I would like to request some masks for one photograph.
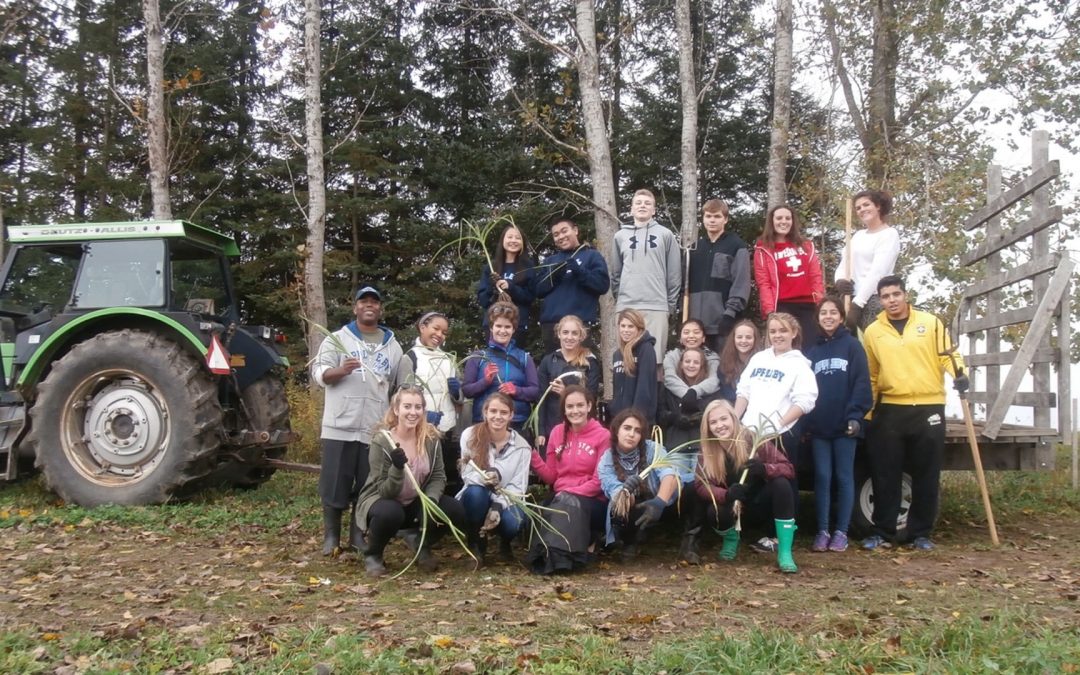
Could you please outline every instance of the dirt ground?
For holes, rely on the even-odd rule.
[[[0,630],[49,636],[75,631],[104,636],[134,637],[151,626],[197,641],[207,631],[230,630],[239,651],[265,649],[266,637],[286,629],[324,626],[330,633],[367,630],[376,644],[401,645],[442,637],[466,645],[470,640],[497,639],[523,644],[557,640],[569,632],[617,637],[629,652],[665,635],[680,636],[721,627],[736,630],[767,626],[804,634],[856,637],[867,630],[954,617],[988,616],[1005,609],[1021,609],[1052,625],[1080,626],[1080,524],[1049,515],[1041,520],[1003,526],[1001,547],[990,548],[985,528],[965,523],[943,523],[937,551],[922,554],[904,550],[810,554],[805,528],[797,542],[798,575],[780,575],[772,558],[742,548],[733,564],[715,561],[716,541],[706,540],[703,557],[714,562],[692,567],[672,563],[678,536],[661,537],[659,549],[628,563],[610,556],[584,574],[554,578],[537,577],[514,565],[496,565],[470,572],[460,554],[442,544],[440,572],[426,577],[414,568],[398,579],[371,583],[352,554],[330,559],[320,556],[318,532],[298,519],[275,529],[249,524],[215,536],[180,522],[161,532],[124,524],[18,525],[0,531]],[[386,557],[392,571],[405,563],[406,549],[395,542]]]

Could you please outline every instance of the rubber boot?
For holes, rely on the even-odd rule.
[[[740,532],[733,527],[723,530],[716,530],[717,534],[721,536],[723,541],[721,550],[717,553],[719,558],[726,561],[734,560],[736,556],[740,539]]]
[[[359,553],[365,552],[366,544],[363,533],[356,524],[356,510],[354,506],[350,511],[348,542],[348,548]]]
[[[340,536],[342,516],[342,510],[324,505],[323,510],[324,536],[322,555],[329,556],[333,554],[335,550],[340,547]]]
[[[365,563],[365,570],[367,575],[371,577],[380,577],[386,574],[387,571],[381,554],[379,555],[366,555],[364,559]]]
[[[431,552],[429,547],[426,542],[419,550],[416,562],[420,569],[426,572],[434,572],[438,567],[438,560]]]
[[[682,537],[679,554],[679,559],[693,565],[701,564],[701,560],[697,550],[698,546],[698,539],[701,529],[699,526],[685,531]]]
[[[775,522],[778,542],[777,553],[777,560],[780,571],[784,573],[796,573],[798,569],[792,556],[792,546],[795,533],[797,527],[793,519],[785,520],[776,519]]]

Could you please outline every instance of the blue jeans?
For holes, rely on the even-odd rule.
[[[463,504],[465,512],[467,533],[472,537],[477,536],[490,508],[492,493],[490,489],[479,485],[468,485],[460,498]],[[525,516],[518,506],[510,506],[502,510],[500,522],[496,529],[499,536],[506,540],[511,540],[520,531]]]
[[[815,437],[811,439],[815,471],[815,504],[817,517],[818,531],[829,531],[832,484],[835,475],[837,497],[836,530],[847,533],[854,504],[854,459],[857,439],[849,437],[826,439]]]

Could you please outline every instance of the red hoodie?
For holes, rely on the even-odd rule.
[[[824,297],[824,289],[822,268],[812,242],[806,241],[801,248],[789,242],[777,242],[774,249],[768,249],[760,239],[756,244],[754,255],[754,276],[759,292],[760,306],[763,318],[775,311],[778,302],[798,302],[814,304]]]
[[[610,432],[595,419],[590,419],[581,431],[570,431],[569,437],[564,436],[568,425],[563,423],[557,424],[552,430],[548,440],[546,462],[535,449],[532,454],[531,467],[540,479],[552,486],[555,492],[566,492],[580,496],[594,498],[604,497],[596,470],[602,456],[610,445]]]

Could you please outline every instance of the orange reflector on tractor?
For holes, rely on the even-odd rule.
[[[226,375],[231,374],[230,361],[229,355],[215,334],[211,338],[211,344],[206,356],[206,362],[209,369],[212,373],[219,375]]]

